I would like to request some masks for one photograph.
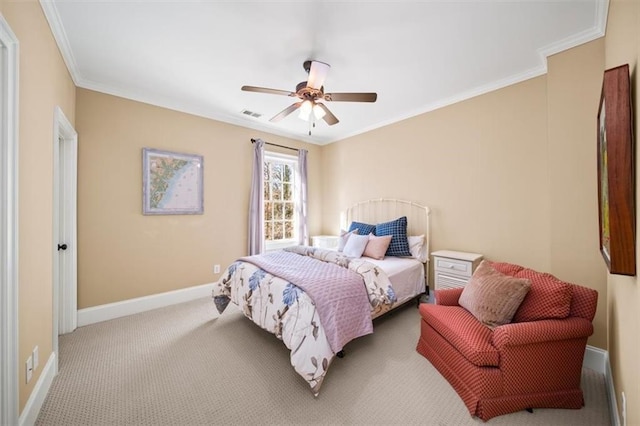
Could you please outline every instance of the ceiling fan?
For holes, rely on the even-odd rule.
[[[300,118],[307,120],[311,119],[311,112],[317,120],[322,119],[329,125],[337,124],[339,121],[335,116],[322,101],[335,102],[375,102],[377,98],[377,93],[324,93],[323,83],[331,65],[318,61],[308,60],[303,63],[304,70],[309,74],[308,80],[297,84],[295,92],[252,86],[242,86],[241,90],[246,91],[282,95],[292,97],[296,97],[300,100],[294,103],[277,114],[268,121],[277,122],[299,109],[300,111]]]

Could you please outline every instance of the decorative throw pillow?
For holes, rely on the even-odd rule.
[[[425,235],[420,235],[418,236],[408,236],[408,242],[411,256],[423,263],[427,262],[427,257],[425,239]]]
[[[392,236],[374,236],[373,234],[369,234],[369,239],[363,254],[364,256],[379,260],[383,259],[391,241]]]
[[[369,240],[369,235],[360,235],[354,233],[348,239],[342,252],[347,256],[355,258],[360,258],[364,251]]]
[[[513,322],[519,322],[532,321],[544,319],[560,319],[565,318],[569,315],[573,293],[571,284],[560,280],[551,274],[538,272],[530,269],[523,269],[514,275],[519,278],[525,278],[531,280],[531,289],[514,315]]]
[[[371,233],[375,235],[375,225],[368,224],[354,221],[353,222],[352,221],[348,230],[350,232],[355,230],[359,231],[357,233],[361,235],[365,235],[365,236]]]
[[[381,236],[391,235],[392,239],[386,254],[388,256],[412,256],[409,247],[407,235],[407,220],[406,215],[395,220],[379,224],[376,225],[374,235]]]
[[[522,266],[510,263],[504,262],[495,262],[486,260],[495,270],[506,275],[516,276],[516,274],[524,269]]]
[[[529,280],[505,275],[493,269],[487,261],[483,261],[477,268],[462,292],[459,299],[459,305],[467,310],[482,323],[491,328],[511,322],[516,311],[529,291],[531,284]]]
[[[358,234],[358,230],[356,228],[354,231],[348,232],[344,230],[341,230],[340,233],[338,245],[338,252],[342,252],[344,248],[346,243],[351,235],[356,234]]]

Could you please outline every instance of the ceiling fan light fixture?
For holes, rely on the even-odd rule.
[[[318,104],[316,102],[313,107],[313,112],[316,119],[317,120],[319,120],[323,118],[326,114],[325,110]]]
[[[299,117],[303,120],[308,121],[313,108],[311,101],[307,100],[305,100],[302,104],[299,109]]]
[[[307,86],[319,90],[323,85],[331,65],[322,62],[316,61],[311,61],[310,68],[308,72],[309,74]]]

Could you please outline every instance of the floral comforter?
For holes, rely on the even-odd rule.
[[[213,296],[216,307],[221,314],[230,301],[238,305],[246,316],[262,328],[276,335],[290,349],[292,366],[308,383],[314,394],[318,394],[328,368],[335,356],[320,319],[318,309],[309,295],[301,288],[280,277],[272,275],[250,262],[251,258],[245,258],[230,265],[223,273],[221,279],[214,285]],[[376,317],[393,308],[396,301],[395,293],[387,276],[380,268],[364,260],[350,258],[339,252],[303,246],[287,248],[286,251],[313,258],[320,262],[332,263],[355,272],[361,276],[371,307],[371,318]]]

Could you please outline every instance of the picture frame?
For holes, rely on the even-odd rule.
[[[142,152],[143,172],[143,215],[191,215],[204,213],[203,186],[203,159],[201,155],[174,152],[148,148],[143,148]]]
[[[600,251],[611,274],[636,276],[636,247],[635,236],[636,232],[635,217],[635,156],[632,125],[632,111],[629,66],[623,65],[605,71],[597,120],[597,158],[599,237]]]

